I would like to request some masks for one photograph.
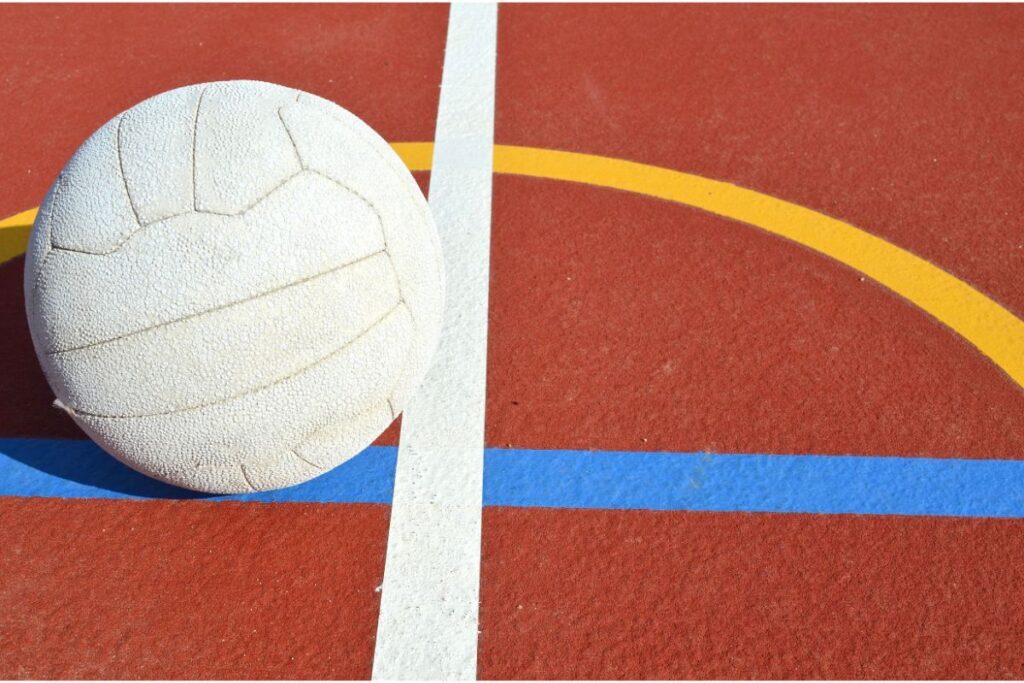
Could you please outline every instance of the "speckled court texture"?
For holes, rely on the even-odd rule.
[[[476,677],[482,678],[1024,678],[1024,59],[1022,6],[500,5],[498,13],[486,354],[486,384]],[[392,143],[428,192],[449,20],[448,5],[1,5],[6,48],[0,55],[0,474],[0,678],[370,678],[373,668],[402,418],[361,455],[305,485],[268,493],[209,498],[146,479],[109,458],[56,409],[29,340],[22,293],[23,248],[33,211],[75,148],[110,117],[153,94],[190,83],[243,78],[275,82],[329,98],[362,118]]]

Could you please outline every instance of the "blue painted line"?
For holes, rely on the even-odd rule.
[[[972,517],[1024,517],[1024,461],[944,459],[868,456],[754,455],[722,454],[493,450],[486,457],[484,504],[532,507],[811,513],[838,514],[938,515]]]
[[[1024,461],[915,458],[879,456],[756,455],[684,453],[489,449],[485,453],[484,504],[490,506],[843,514],[870,514],[1024,518]],[[137,473],[108,456],[93,443],[85,440],[0,439],[0,496],[28,496],[125,499],[170,498],[274,502],[391,503],[397,453],[394,447],[371,447],[343,465],[301,485],[271,492],[229,496],[207,496],[163,484]]]
[[[275,491],[227,496],[214,496],[186,490],[154,480],[123,465],[88,440],[0,439],[0,496],[26,496],[76,498],[135,499],[160,498],[272,502],[359,503],[390,503],[394,484],[394,474],[397,451],[394,447],[370,447],[345,464],[301,485]]]

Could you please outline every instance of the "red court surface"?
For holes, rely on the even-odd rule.
[[[0,504],[4,525],[0,572],[5,578],[0,598],[6,604],[1,646],[4,678],[122,678],[173,679],[200,676],[210,678],[277,678],[292,671],[314,679],[369,678],[379,596],[375,589],[382,573],[388,514],[386,506],[201,504],[150,501],[144,504],[105,501],[69,502],[46,499],[3,499]]]
[[[1024,477],[1024,392],[1014,368],[889,287],[815,248],[699,207],[582,182],[555,181],[538,173],[495,173],[492,204],[485,441],[489,456],[572,451],[584,476],[599,476],[605,454],[691,454],[710,463],[757,455],[759,467],[733,484],[744,491],[767,479],[799,500],[802,486],[772,479],[777,456],[813,456],[825,466],[885,468],[999,467],[1003,506],[987,502],[974,484],[952,482],[945,506],[918,513],[857,480],[852,506],[647,505],[575,490],[573,469],[544,504],[485,476],[477,675],[491,678],[1023,678],[1024,667]],[[1010,349],[1024,314],[1024,50],[1024,6],[502,5],[498,10],[494,142],[509,147],[575,152],[638,162],[740,186],[839,220],[923,259],[1005,309],[1007,325],[991,333]],[[22,256],[0,262],[0,457],[58,480],[47,496],[0,482],[0,678],[370,678],[387,546],[390,502],[288,497],[278,502],[213,502],[160,494],[135,496],[29,451],[86,437],[58,410],[34,357],[22,306]],[[193,82],[239,78],[274,81],[334,99],[395,143],[432,142],[437,118],[449,12],[447,5],[1,5],[0,20],[14,49],[0,55],[0,93],[7,104],[0,130],[0,219],[34,208],[77,145],[109,118],[147,96]],[[675,482],[635,478],[639,489],[711,487],[698,463],[693,477]],[[397,422],[376,443],[394,447],[401,436]],[[62,495],[85,481],[94,493]],[[430,176],[422,165],[416,176],[426,192]]]

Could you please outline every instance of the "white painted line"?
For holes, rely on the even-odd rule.
[[[496,4],[453,4],[450,13],[429,195],[429,202],[439,229],[446,265],[446,319],[433,366],[404,411],[373,669],[373,679],[467,680],[476,678],[478,629],[487,331],[497,15]]]

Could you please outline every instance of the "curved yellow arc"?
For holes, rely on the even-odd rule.
[[[956,332],[1007,373],[1018,386],[1024,388],[1024,321],[962,280],[910,252],[847,223],[792,203],[724,182],[659,167],[594,155],[497,145],[494,154],[495,172],[577,182],[617,189],[684,204],[766,230],[817,251],[873,279],[920,308]]]
[[[630,192],[694,207],[759,228],[808,247],[868,276],[939,320],[978,349],[1006,373],[1019,386],[1024,388],[1024,321],[973,287],[924,259],[852,225],[804,207],[742,187],[678,171],[619,159],[580,153],[507,145],[494,145],[494,171],[498,173],[574,182]],[[25,249],[28,229],[36,216],[34,208],[0,222],[0,263]],[[411,171],[430,171],[433,154],[433,142],[395,143],[391,145]],[[24,231],[6,247],[4,238],[10,229]]]

